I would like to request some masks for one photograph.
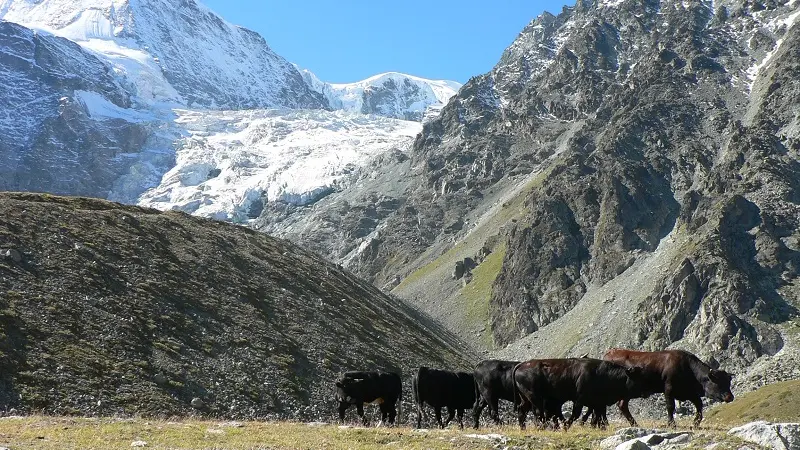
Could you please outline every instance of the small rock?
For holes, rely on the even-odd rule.
[[[637,439],[625,442],[617,446],[615,450],[649,450],[652,448],[645,443]]]
[[[167,377],[163,374],[159,373],[154,376],[154,380],[157,384],[162,385],[166,384],[168,381]]]
[[[131,447],[143,447],[147,446],[147,443],[145,441],[137,440],[138,441],[134,441],[131,443]]]
[[[218,426],[221,427],[226,427],[241,428],[245,426],[240,422],[236,421],[227,421],[229,422],[224,422],[219,424]]]
[[[16,263],[18,263],[22,261],[22,254],[17,250],[13,248],[9,249],[8,249],[1,251],[0,250],[0,255],[5,256],[3,257],[7,258]]]
[[[198,409],[203,408],[204,404],[203,400],[197,397],[196,397],[191,400],[191,403],[190,403],[193,408]]]
[[[453,271],[452,278],[455,280],[461,279],[463,276],[465,272],[464,262],[462,261],[457,261],[455,264]]]
[[[221,435],[225,434],[225,431],[221,429],[214,429],[210,428],[205,431],[209,434]]]

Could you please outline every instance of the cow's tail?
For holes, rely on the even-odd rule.
[[[518,390],[516,381],[515,376],[517,369],[524,363],[520,362],[520,363],[516,364],[512,370],[511,374],[512,390],[512,401],[515,413],[518,412],[519,405],[521,404],[521,393],[518,401]]]

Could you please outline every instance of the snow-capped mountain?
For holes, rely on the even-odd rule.
[[[360,167],[373,158],[391,150],[406,151],[423,126],[419,123],[342,111],[304,110],[293,111],[260,110],[232,112],[179,111],[177,120],[190,135],[178,141],[175,167],[165,174],[159,186],[146,192],[139,201],[141,205],[164,209],[177,209],[197,215],[230,221],[241,222],[258,217],[265,203],[274,202],[301,206],[312,203],[334,191],[344,189]]]
[[[405,149],[421,129],[420,120],[435,114],[458,89],[459,83],[427,80],[407,75],[386,74],[348,85],[330,85],[273,53],[260,35],[228,23],[195,0],[0,0],[0,75],[9,89],[0,93],[0,165],[0,188],[96,196],[127,203],[140,203],[164,209],[175,208],[222,219],[239,220],[249,217],[250,205],[254,200],[306,204],[333,188],[346,185],[348,177],[368,159],[392,148]],[[194,169],[209,164],[224,173],[211,182],[189,180]],[[413,119],[413,123],[390,118]]]
[[[310,71],[302,69],[303,78],[311,89],[323,95],[334,109],[378,115],[406,120],[421,121],[432,111],[437,112],[457,93],[461,86],[459,82],[444,80],[431,80],[395,72],[383,73],[354,83],[334,84],[323,82]]]
[[[33,29],[46,31],[73,41],[107,61],[124,80],[127,88],[136,98],[148,103],[163,102],[191,107],[222,109],[241,109],[271,107],[302,108],[328,108],[326,100],[308,87],[295,67],[283,58],[273,52],[259,34],[230,24],[195,0],[0,0],[0,19],[20,24]]]

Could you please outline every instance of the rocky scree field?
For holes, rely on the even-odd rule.
[[[465,369],[471,367],[476,358],[460,340],[402,302],[388,296],[339,267],[288,242],[238,226],[177,213],[126,206],[95,199],[59,197],[43,194],[1,193],[0,198],[0,360],[0,403],[5,410],[66,415],[143,415],[148,416],[197,415],[243,419],[263,418],[332,419],[335,406],[332,383],[339,372],[355,369],[399,370],[407,383],[412,368],[422,365]]]

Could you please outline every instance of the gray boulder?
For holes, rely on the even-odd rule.
[[[742,426],[731,429],[728,434],[736,436],[746,441],[776,450],[796,450],[800,449],[800,423],[772,423],[764,421],[756,421]]]

